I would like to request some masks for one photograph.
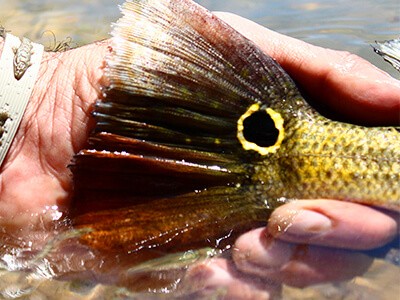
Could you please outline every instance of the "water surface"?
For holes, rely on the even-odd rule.
[[[398,0],[375,1],[371,0],[355,0],[351,1],[339,0],[312,1],[302,0],[297,1],[291,0],[233,0],[229,1],[207,0],[197,0],[198,3],[214,11],[229,11],[240,15],[276,31],[320,46],[349,51],[363,57],[394,76],[398,76],[395,71],[371,51],[370,44],[377,40],[379,41],[396,38],[400,33],[400,4]],[[124,3],[122,0],[22,0],[16,1],[0,0],[0,24],[19,36],[25,35],[35,40],[50,44],[53,38],[47,31],[43,39],[43,32],[50,30],[61,40],[69,36],[80,45],[109,37],[110,27],[111,22],[116,21],[119,16],[118,4]]]
[[[376,40],[380,41],[395,38],[400,34],[400,4],[398,0],[375,1],[371,0],[336,1],[274,0],[232,0],[228,1],[212,0],[198,0],[197,2],[211,10],[233,12],[274,30],[319,46],[348,51],[357,54],[398,78],[399,74],[374,53],[369,45]],[[17,36],[26,36],[49,47],[54,44],[53,33],[59,41],[69,37],[79,46],[109,37],[110,25],[120,17],[118,5],[124,1],[111,0],[22,0],[16,1],[0,0],[0,24]],[[312,299],[324,297],[329,298],[329,292],[347,299],[364,297],[368,295],[382,299],[390,299],[400,291],[396,287],[396,279],[399,275],[398,267],[390,266],[377,262],[365,277],[354,281],[354,288],[347,286],[323,286],[318,289],[308,289],[290,296],[294,299]],[[89,286],[74,285],[69,282],[32,281],[45,297],[47,292],[52,291],[49,296],[55,297],[54,290],[61,291],[56,297],[76,297],[76,293],[103,296],[109,292],[108,287],[97,287],[97,291]],[[4,296],[4,291],[13,283],[23,287],[27,280],[24,276],[0,272],[0,294]],[[372,278],[369,284],[365,283],[369,277]]]

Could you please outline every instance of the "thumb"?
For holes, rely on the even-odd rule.
[[[395,125],[400,124],[400,82],[358,56],[345,52],[321,48],[287,36],[282,35],[241,17],[227,13],[216,13],[219,17],[255,43],[265,52],[278,61],[281,65],[315,103],[322,102],[327,105],[328,109],[347,119],[358,122],[372,124]]]

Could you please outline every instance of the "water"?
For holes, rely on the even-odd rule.
[[[238,14],[276,31],[305,41],[320,46],[349,51],[366,59],[394,76],[399,76],[396,72],[371,51],[370,44],[376,40],[380,41],[395,38],[400,34],[400,5],[398,0],[375,1],[371,0],[338,1],[328,0],[312,1],[302,0],[298,1],[288,0],[233,0],[229,1],[205,0],[197,0],[198,3],[214,11],[227,11]],[[50,30],[61,40],[68,36],[80,45],[109,37],[110,28],[109,24],[119,18],[118,4],[123,0],[97,0],[93,1],[85,0],[22,0],[16,1],[0,0],[0,23],[18,36],[26,35],[34,40],[38,40],[48,44],[52,42],[52,37],[48,32],[42,37],[43,32]]]
[[[376,40],[381,41],[398,37],[400,33],[400,3],[396,0],[375,1],[371,0],[336,1],[274,0],[233,0],[229,1],[207,0],[196,1],[211,10],[233,12],[281,33],[300,39],[315,45],[349,51],[366,59],[378,67],[398,78],[398,73],[373,52],[370,44]],[[54,43],[53,34],[59,41],[69,37],[79,46],[109,37],[110,23],[120,18],[118,6],[122,1],[94,0],[22,0],[16,1],[0,0],[0,24],[18,36],[26,36],[51,48]],[[52,274],[43,259],[38,266],[41,272],[31,273],[18,272],[18,266],[14,266],[16,272],[0,271],[0,298],[9,299],[31,294],[40,299],[47,297],[55,299],[83,299],[121,295],[125,296],[129,294],[126,290],[106,285],[98,285],[73,281],[62,281],[46,280]],[[378,260],[365,275],[346,285],[325,285],[315,288],[300,290],[285,288],[287,298],[297,299],[334,298],[359,299],[370,298],[391,299],[400,292],[397,287],[399,268]],[[2,263],[9,265],[15,263],[12,256],[4,257]]]

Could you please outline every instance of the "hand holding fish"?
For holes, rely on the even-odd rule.
[[[270,293],[276,293],[281,283],[298,286],[305,286],[313,283],[350,278],[365,271],[371,260],[362,254],[350,252],[343,249],[368,249],[381,246],[394,238],[398,233],[398,215],[377,210],[357,204],[330,200],[306,200],[289,203],[278,208],[272,214],[268,227],[253,230],[239,237],[233,251],[233,262],[217,259],[215,264],[194,268],[187,278],[204,280],[205,285],[211,287],[226,286],[233,297],[239,292],[267,296],[266,283],[270,285]],[[19,229],[36,217],[39,223],[39,215],[44,206],[57,206],[65,210],[70,204],[73,186],[67,166],[72,156],[86,145],[86,141],[94,126],[90,118],[91,107],[99,97],[103,73],[103,58],[110,50],[109,45],[107,41],[58,54],[48,54],[42,65],[41,73],[25,116],[0,175],[0,198],[2,226]],[[306,93],[317,100],[324,101],[329,108],[349,119],[366,124],[399,125],[400,95],[400,83],[358,57],[344,53],[312,46],[270,31],[262,27],[233,15],[218,14],[226,21],[256,43],[264,51],[276,59],[297,82]],[[374,220],[374,224],[365,224],[365,219]],[[325,271],[324,266],[335,267]],[[15,215],[22,216],[15,219],[9,215]]]
[[[236,242],[232,262],[219,259],[212,265],[198,267],[193,269],[189,278],[194,281],[205,280],[205,286],[217,288],[222,285],[227,287],[232,297],[268,297],[276,294],[280,283],[301,287],[324,282],[346,280],[362,274],[368,269],[373,259],[364,254],[347,250],[368,250],[382,246],[389,242],[399,234],[400,220],[398,213],[378,210],[358,204],[323,199],[295,201],[277,208],[272,214],[266,228],[259,228],[242,235]],[[316,47],[274,32],[238,16],[227,13],[217,13],[217,15],[237,30],[255,42],[265,51],[274,57],[300,84],[309,95],[326,100],[331,109],[353,120],[365,123],[398,125],[400,121],[400,99],[398,95],[399,82],[362,59],[352,54]]]
[[[299,40],[275,32],[239,16],[227,13],[217,13],[217,15],[238,31],[253,41],[264,51],[276,59],[279,63],[301,87],[305,89],[306,93],[317,100],[326,102],[330,109],[354,122],[360,122],[364,124],[383,125],[399,125],[400,119],[400,100],[396,92],[399,88],[399,81],[352,53],[327,49],[311,45]]]
[[[107,43],[98,43],[69,52],[61,53],[45,53],[41,65],[40,72],[29,103],[18,131],[8,154],[2,166],[0,176],[0,212],[1,226],[7,229],[21,231],[21,236],[29,236],[29,231],[36,227],[40,221],[39,215],[45,210],[54,207],[64,210],[68,207],[72,189],[70,172],[67,168],[73,155],[82,148],[91,129],[90,112],[92,106],[98,96],[102,70],[103,59],[107,51]],[[1,38],[0,47],[1,52],[3,42]]]

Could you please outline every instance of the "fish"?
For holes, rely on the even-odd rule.
[[[88,146],[76,155],[70,167],[73,174],[75,193],[70,213],[73,227],[77,229],[89,229],[79,237],[79,242],[102,253],[112,254],[134,267],[171,255],[207,248],[229,250],[239,235],[253,228],[266,225],[271,212],[278,206],[297,199],[327,198],[360,203],[400,212],[400,133],[397,127],[366,127],[328,118],[306,101],[294,82],[281,66],[252,42],[203,7],[189,0],[128,0],[120,7],[123,15],[113,26],[111,52],[106,59],[105,74],[108,84],[103,87],[103,94],[92,111],[97,126],[88,141]]]

